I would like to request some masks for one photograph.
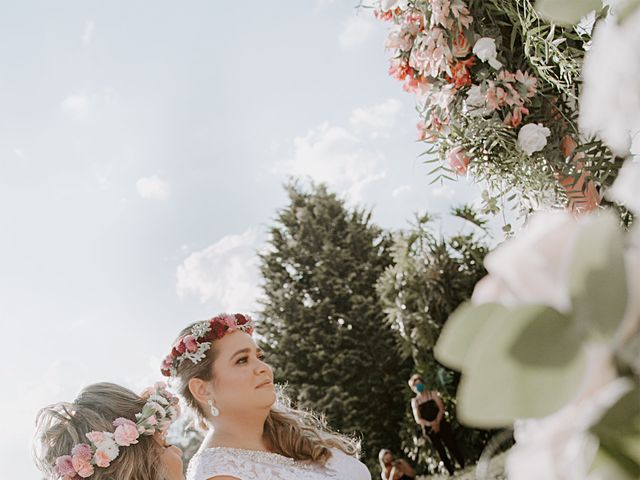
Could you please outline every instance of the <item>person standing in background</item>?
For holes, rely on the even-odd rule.
[[[454,438],[452,430],[445,418],[445,409],[444,404],[438,392],[427,388],[420,374],[413,374],[407,383],[416,395],[411,401],[412,410],[414,418],[417,424],[421,426],[424,436],[428,437],[438,453],[446,468],[452,476],[455,471],[454,463],[448,454],[451,454],[462,468],[464,465],[464,460],[460,453]]]

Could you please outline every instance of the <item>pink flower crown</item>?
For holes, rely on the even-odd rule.
[[[119,448],[138,443],[139,435],[152,435],[157,432],[164,435],[172,422],[179,416],[179,398],[168,392],[166,384],[158,381],[153,387],[148,388],[140,395],[146,402],[141,412],[135,415],[136,421],[121,417],[113,421],[114,432],[99,431],[92,431],[85,435],[90,443],[79,443],[74,446],[70,455],[61,456],[56,458],[54,472],[65,480],[78,480],[92,476],[96,467],[107,468],[119,454]]]
[[[198,322],[191,328],[190,333],[179,338],[173,347],[170,354],[166,356],[161,365],[161,371],[163,375],[169,377],[176,376],[177,372],[177,367],[184,361],[188,359],[194,364],[199,363],[205,356],[213,341],[220,339],[228,333],[238,330],[244,331],[250,335],[253,333],[253,322],[249,315],[237,314],[224,314],[218,315],[209,320]]]

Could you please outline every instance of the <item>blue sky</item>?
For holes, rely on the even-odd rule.
[[[218,2],[208,1],[4,1],[0,23],[0,222],[0,338],[4,340],[1,374],[5,418],[0,444],[0,469],[8,478],[39,479],[28,455],[36,409],[54,401],[71,400],[84,384],[112,380],[138,390],[158,377],[158,364],[177,332],[186,324],[224,310],[251,311],[259,294],[255,252],[262,248],[277,209],[287,205],[282,185],[291,174],[326,182],[352,205],[373,207],[374,221],[387,228],[403,228],[418,209],[445,213],[450,205],[477,200],[479,189],[464,181],[428,186],[427,169],[418,157],[425,147],[416,142],[414,101],[387,75],[386,24],[355,8],[357,1]],[[459,228],[446,218],[443,229]]]

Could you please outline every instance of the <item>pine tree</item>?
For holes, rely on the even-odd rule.
[[[276,381],[288,383],[288,393],[299,406],[324,413],[330,425],[341,432],[362,435],[364,459],[372,468],[377,462],[377,453],[380,448],[389,448],[396,451],[400,448],[399,429],[406,407],[402,392],[411,367],[411,361],[402,360],[396,349],[395,334],[388,325],[375,287],[378,279],[391,262],[391,237],[371,222],[371,212],[355,209],[351,210],[324,186],[313,186],[308,193],[295,183],[286,186],[290,204],[280,211],[270,232],[270,251],[261,255],[261,269],[264,280],[265,297],[259,329],[269,361],[275,369]]]

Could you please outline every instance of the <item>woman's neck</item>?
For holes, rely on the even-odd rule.
[[[256,415],[252,417],[247,415],[229,416],[228,415],[223,418],[217,418],[209,434],[203,443],[203,447],[224,447],[254,450],[270,451],[270,446],[264,437],[264,427],[266,415]]]

